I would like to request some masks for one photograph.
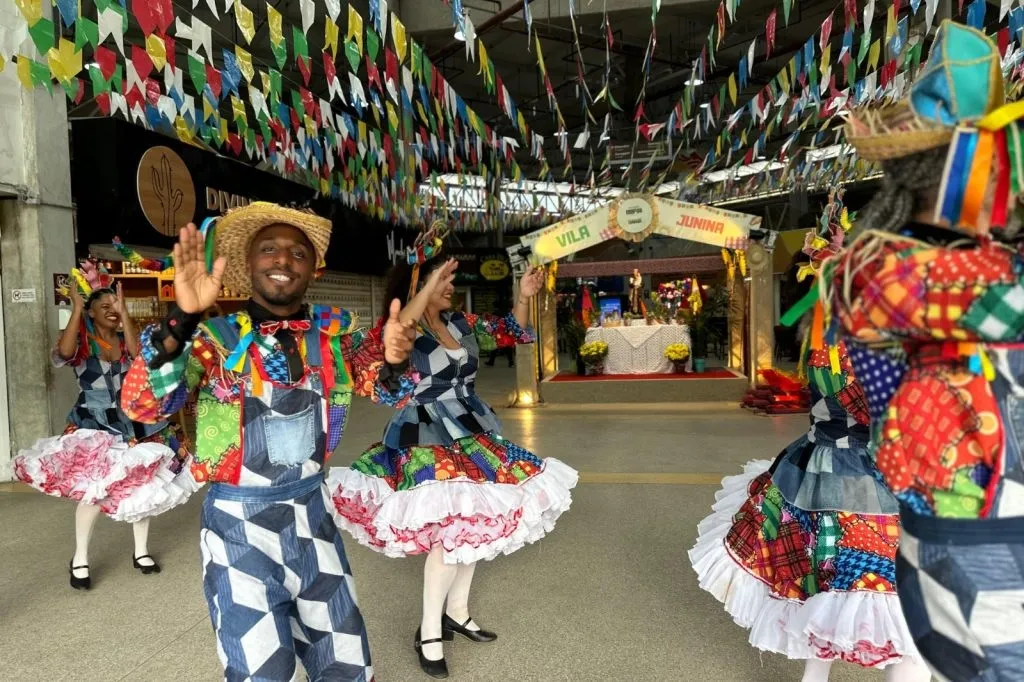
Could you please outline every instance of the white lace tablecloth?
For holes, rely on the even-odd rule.
[[[605,374],[652,374],[673,372],[672,363],[663,355],[667,346],[674,343],[683,343],[692,348],[688,327],[684,325],[650,325],[642,326],[599,328],[587,329],[585,342],[602,341],[608,344],[609,351],[605,361]],[[692,358],[687,360],[687,371],[692,371]]]

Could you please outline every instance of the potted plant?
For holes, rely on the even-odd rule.
[[[604,373],[604,360],[608,353],[609,348],[607,343],[600,341],[594,341],[582,345],[579,350],[580,355],[583,361],[586,366],[588,375],[598,375]]]
[[[719,331],[711,322],[714,318],[725,316],[728,309],[728,294],[724,287],[716,286],[710,290],[706,301],[696,313],[691,310],[686,311],[685,319],[691,337],[694,371],[700,373],[704,372],[709,345],[716,343],[720,340],[721,335]]]
[[[565,337],[567,348],[572,349],[578,375],[585,376],[585,365],[580,355],[579,350],[585,342],[587,329],[581,322],[575,320],[565,327]]]
[[[672,363],[675,373],[684,373],[686,370],[686,363],[690,356],[690,349],[685,343],[675,343],[667,346],[664,353],[665,357]]]

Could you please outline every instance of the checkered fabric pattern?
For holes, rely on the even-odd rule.
[[[891,584],[895,584],[895,566],[892,558],[881,556],[868,552],[857,550],[839,549],[833,563],[836,574],[831,588],[838,590],[847,590],[854,589],[857,582],[866,575],[870,574],[879,575]]]
[[[890,401],[895,394],[907,369],[907,361],[901,345],[885,351],[872,350],[856,344],[848,344],[848,351],[858,382],[862,387],[871,420],[879,421],[883,418]]]
[[[854,382],[844,387],[836,393],[836,398],[845,411],[860,424],[868,424],[870,420],[869,410],[864,392],[859,383]]]
[[[282,681],[294,679],[298,658],[312,680],[367,682],[373,679],[369,648],[363,621],[356,600],[353,581],[338,530],[331,515],[326,490],[321,484],[309,492],[289,500],[245,501],[218,497],[216,486],[203,503],[204,528],[201,540],[205,592],[227,682],[267,680]]]
[[[817,565],[823,564],[833,559],[837,553],[837,544],[842,535],[836,513],[830,512],[824,512],[816,515],[817,519],[817,525],[814,537],[814,560]]]
[[[1012,285],[1001,285],[993,286],[982,296],[974,301],[962,319],[962,326],[976,333],[982,338],[993,341],[1012,341],[1020,338],[1024,330],[1024,287],[1019,282]]]
[[[1019,680],[1024,669],[1024,532],[1019,521],[1014,526],[1011,519],[965,521],[919,517],[905,513],[897,564],[898,589],[904,614],[918,650],[939,680],[953,682],[998,682]],[[925,528],[916,527],[923,520]]]

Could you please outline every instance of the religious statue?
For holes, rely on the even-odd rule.
[[[643,315],[642,305],[643,277],[638,269],[634,269],[630,281],[630,312],[635,315]]]

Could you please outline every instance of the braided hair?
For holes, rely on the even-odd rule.
[[[914,216],[923,210],[928,209],[934,200],[933,193],[941,184],[949,147],[943,146],[937,148],[881,162],[884,176],[881,188],[861,210],[857,218],[857,224],[865,229],[896,232],[913,220]]]

